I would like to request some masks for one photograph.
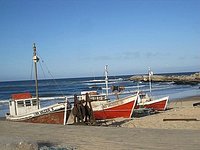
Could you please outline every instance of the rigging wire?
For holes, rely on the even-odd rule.
[[[38,53],[38,55],[41,60],[41,61],[44,65],[47,71],[51,77],[53,79],[54,83],[58,89],[58,90],[63,97],[64,95],[64,93],[63,92],[60,88],[57,82],[56,81],[56,80],[52,74],[44,61],[40,55]],[[43,73],[46,78],[44,71],[43,67],[42,67],[41,63],[39,63]]]
[[[44,70],[40,61],[39,60],[39,64],[43,74],[43,75],[46,80],[46,76]]]

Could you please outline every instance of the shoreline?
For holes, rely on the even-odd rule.
[[[178,98],[171,100],[172,102],[175,101],[180,101],[178,100],[187,101],[194,101],[199,100],[200,102],[200,93],[199,95],[189,96],[184,97],[182,98]]]

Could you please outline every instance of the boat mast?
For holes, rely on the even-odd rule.
[[[151,87],[152,89],[151,81],[151,77],[153,74],[153,73],[150,68],[149,66],[149,72],[148,70],[149,78],[149,90],[151,94]]]
[[[35,68],[35,80],[36,92],[36,96],[38,107],[39,110],[40,106],[39,97],[38,90],[38,83],[37,68],[37,63],[39,60],[39,59],[36,53],[36,47],[34,42],[33,45],[33,60]]]
[[[109,90],[108,85],[108,67],[107,69],[108,65],[106,65],[105,68],[105,78],[106,92],[106,98],[108,98],[108,88]]]

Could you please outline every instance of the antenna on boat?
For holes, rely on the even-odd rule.
[[[34,42],[33,45],[33,60],[35,68],[35,79],[36,93],[36,97],[38,105],[38,110],[40,107],[39,97],[38,90],[38,83],[37,68],[37,63],[39,60],[39,59],[36,53],[36,47]]]
[[[151,94],[151,87],[152,89],[151,81],[151,77],[153,74],[153,73],[150,68],[150,66],[148,71],[149,77],[149,89]]]
[[[108,88],[109,90],[108,85],[108,65],[106,65],[105,68],[105,77],[106,91],[106,98],[108,98]]]

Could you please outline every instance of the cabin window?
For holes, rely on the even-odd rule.
[[[95,97],[91,97],[92,100],[97,100],[97,98]]]
[[[9,105],[12,106],[12,102],[10,100]]]
[[[146,97],[145,95],[140,95],[141,100],[142,99]]]
[[[24,107],[24,102],[22,101],[17,101],[18,108],[19,107]]]
[[[32,105],[35,106],[37,105],[37,100],[35,99],[36,100],[32,100]]]
[[[29,100],[25,100],[26,107],[27,106],[31,106],[31,101]]]

